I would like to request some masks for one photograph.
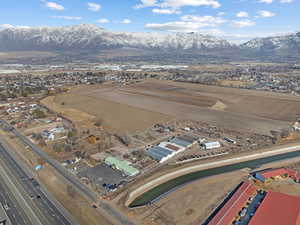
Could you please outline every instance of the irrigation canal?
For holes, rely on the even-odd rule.
[[[148,191],[143,194],[135,199],[132,203],[128,206],[132,208],[150,204],[164,197],[170,193],[187,184],[196,180],[208,177],[238,170],[246,168],[254,169],[266,164],[274,162],[293,158],[300,157],[300,150],[276,155],[247,161],[232,164],[203,170],[187,174],[176,178],[159,185]]]

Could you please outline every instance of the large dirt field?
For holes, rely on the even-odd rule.
[[[102,121],[105,129],[115,132],[121,131],[122,132],[134,132],[146,129],[157,123],[162,123],[171,120],[172,116],[167,115],[157,112],[151,111],[112,101],[97,97],[89,94],[89,92],[97,91],[101,92],[107,90],[107,86],[98,86],[98,88],[92,88],[82,87],[71,90],[70,92],[56,97],[51,96],[43,100],[42,103],[57,112],[61,113],[73,121],[78,122],[85,122],[86,126],[90,121],[90,124],[98,120]]]
[[[60,106],[63,101],[65,104],[64,108],[69,107],[79,110],[97,117],[104,118],[110,128],[133,131],[145,128],[159,122],[172,118],[201,121],[224,126],[231,129],[244,130],[265,134],[269,134],[269,130],[278,130],[288,127],[299,117],[300,107],[300,98],[295,96],[284,94],[228,88],[174,82],[168,81],[149,80],[135,85],[121,87],[104,85],[91,87],[83,87],[72,89],[69,93],[55,97],[55,103]]]

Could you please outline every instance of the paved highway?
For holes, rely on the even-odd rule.
[[[55,224],[64,225],[72,225],[72,224],[63,213],[53,202],[49,200],[45,192],[40,186],[38,182],[25,172],[25,171],[7,151],[4,146],[0,143],[0,162],[3,167],[18,190],[23,196],[30,207],[32,209],[43,225],[51,225]]]
[[[35,225],[35,224],[31,222],[29,218],[26,214],[24,210],[19,203],[14,195],[14,194],[8,186],[5,181],[1,176],[0,179],[0,201],[6,213],[10,220],[13,225]]]
[[[3,123],[6,127],[10,128],[12,133],[21,140],[24,144],[28,146],[38,155],[42,158],[50,165],[54,168],[67,180],[72,184],[91,201],[93,202],[97,202],[99,200],[98,199],[97,195],[92,192],[75,177],[70,173],[59,163],[55,160],[54,160],[50,157],[41,149],[30,141],[27,137],[24,136],[5,121],[1,120],[0,119],[0,124]]]
[[[24,136],[5,121],[4,120],[0,120],[0,126],[3,125],[5,126],[2,126],[9,130],[17,137],[22,141],[25,146],[29,146],[30,149],[43,159],[50,165],[55,169],[69,182],[76,187],[77,190],[82,194],[89,200],[94,203],[99,202],[99,197],[92,191],[86,186],[79,181],[74,175],[69,172],[58,162],[50,157],[40,148],[31,142],[28,138]],[[106,214],[110,215],[111,218],[114,218],[115,222],[117,222],[122,225],[135,225],[131,221],[117,210],[112,207],[107,203],[103,201],[99,204],[99,205],[102,210]]]

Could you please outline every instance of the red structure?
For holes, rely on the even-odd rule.
[[[285,168],[280,168],[276,169],[271,169],[259,172],[256,173],[256,177],[258,175],[263,178],[266,179],[278,176],[286,176],[291,178],[297,182],[299,182],[300,180],[300,173],[297,172],[293,170]]]
[[[208,225],[227,225],[238,224],[243,220],[243,224],[252,225],[300,225],[300,197],[291,196],[286,194],[270,191],[258,191],[255,186],[248,181],[246,181],[238,188],[232,196],[207,224]],[[290,169],[282,168],[277,169],[271,169],[254,173],[254,177],[257,176],[261,181],[272,177],[285,176],[290,178],[297,182],[300,182],[300,173]]]
[[[288,170],[284,168],[281,168],[277,169],[272,169],[261,172],[260,173],[265,179],[278,176],[282,176],[286,175],[287,176],[289,175],[289,171],[286,171]]]
[[[208,224],[209,225],[227,225],[232,224],[232,223],[241,210],[246,204],[249,198],[253,196],[256,192],[256,188],[248,181],[247,181],[243,183],[226,204],[225,204]]]
[[[248,225],[300,225],[300,197],[296,197],[276,192],[269,191],[266,196],[250,221]]]

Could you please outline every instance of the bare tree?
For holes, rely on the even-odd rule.
[[[118,135],[118,133],[114,135],[123,143],[121,144],[123,144],[127,146],[131,145],[132,143],[132,139],[128,132],[124,133],[120,133]]]
[[[75,188],[71,185],[68,185],[67,188],[67,194],[72,198],[76,198],[77,196],[77,192]]]

